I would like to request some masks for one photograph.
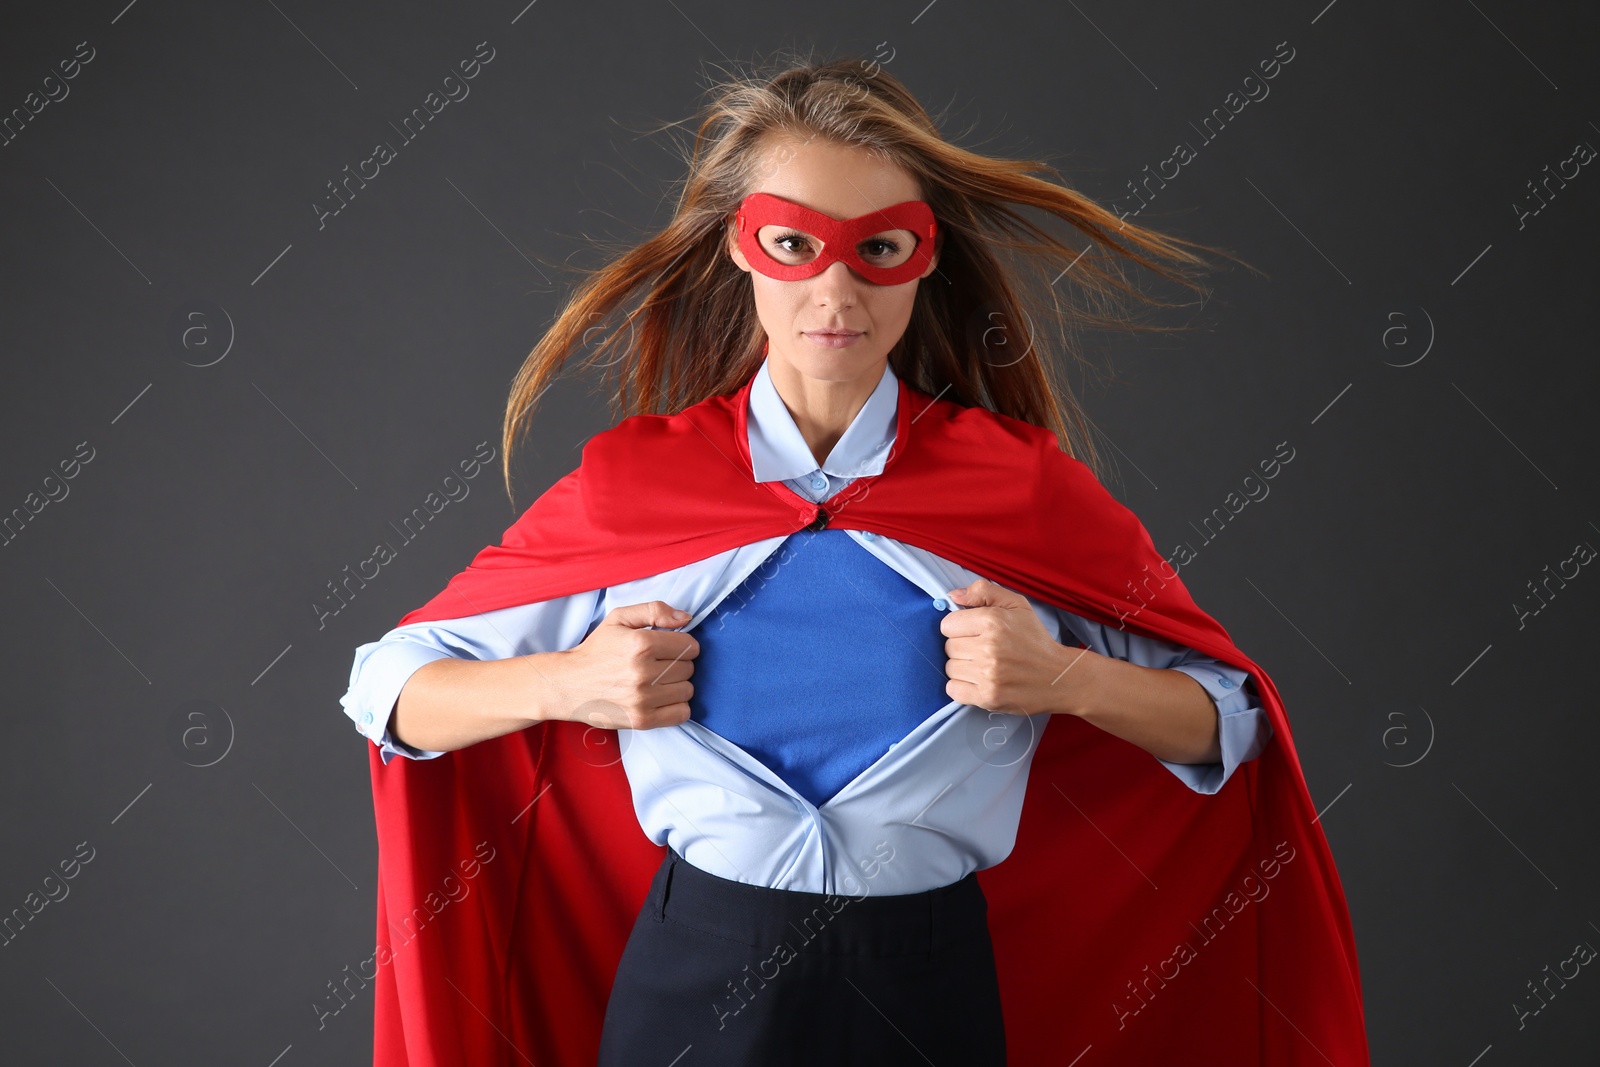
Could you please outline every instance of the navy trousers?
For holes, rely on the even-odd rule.
[[[1005,1036],[985,901],[975,874],[943,888],[906,895],[839,896],[772,889],[729,880],[702,871],[669,850],[654,879],[621,958],[605,1016],[598,1062],[601,1067],[704,1067],[710,1065],[870,1064],[874,1067],[991,1067],[1005,1064]]]

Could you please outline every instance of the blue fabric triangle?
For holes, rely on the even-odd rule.
[[[869,552],[842,529],[795,532],[691,631],[701,644],[692,677],[691,718],[750,753],[813,805],[821,806],[920,723],[949,702],[941,620],[945,613],[927,593]]]

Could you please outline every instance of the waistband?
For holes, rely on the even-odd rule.
[[[837,955],[925,955],[981,937],[988,938],[987,905],[975,872],[948,886],[911,894],[850,896],[777,889],[726,879],[697,868],[670,849],[655,875],[644,909],[656,922],[669,921],[748,946],[769,949],[786,943],[792,952]]]

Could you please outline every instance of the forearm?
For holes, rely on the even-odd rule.
[[[392,737],[415,748],[448,752],[525,728],[550,716],[561,690],[556,680],[560,651],[493,660],[446,658],[427,663],[412,673],[402,689],[391,714],[389,726]]]
[[[1058,709],[1076,715],[1102,729],[1146,749],[1157,758],[1176,763],[1213,763],[1221,759],[1218,710],[1215,702],[1197,680],[1181,671],[1145,667],[1085,650],[1063,649],[1064,653],[1085,652],[1069,670],[1092,672],[1089,680],[1080,679],[1074,690],[1085,694],[1075,706]]]

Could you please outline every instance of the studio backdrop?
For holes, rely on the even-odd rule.
[[[1074,375],[1116,496],[1142,519],[1195,598],[1276,681],[1351,910],[1375,1064],[1587,1064],[1600,1034],[1600,868],[1592,762],[1600,737],[1591,661],[1600,591],[1592,325],[1599,190],[1593,11],[1488,0],[1407,4],[885,2],[766,5],[699,0],[658,3],[214,4],[10,5],[0,46],[0,190],[4,201],[4,376],[0,404],[0,595],[8,609],[0,851],[0,1011],[5,1063],[343,1065],[371,1061],[376,849],[367,747],[340,705],[356,645],[377,639],[488,545],[614,421],[596,374],[567,373],[545,395],[505,492],[500,429],[510,380],[581,276],[670,219],[695,110],[710,79],[792,47],[892,72],[935,114],[946,138],[985,154],[1039,160],[1122,218],[1232,252],[1205,299],[1160,314],[1170,332],[1086,332],[1077,342],[1107,373]]]

